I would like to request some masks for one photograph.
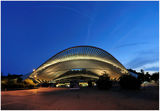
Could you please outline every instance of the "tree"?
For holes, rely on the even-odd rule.
[[[121,88],[126,89],[139,89],[141,85],[141,81],[138,79],[130,75],[123,75],[118,79],[120,80],[119,83],[121,87]]]
[[[23,79],[20,77],[17,78],[17,83],[21,83]]]
[[[98,88],[101,89],[108,89],[112,87],[112,81],[111,81],[109,76],[107,74],[103,74],[105,75],[99,77],[99,78],[96,82]]]
[[[159,72],[155,72],[157,73],[153,73],[151,77],[151,80],[155,80],[153,81],[157,82],[159,81]]]
[[[147,72],[144,76],[144,81],[146,81],[150,82],[150,77],[152,76],[148,73]]]
[[[144,74],[144,70],[142,69],[141,68],[141,73]]]

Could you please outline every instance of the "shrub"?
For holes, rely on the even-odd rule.
[[[2,90],[7,89],[12,89],[27,88],[34,88],[36,84],[30,79],[25,79],[24,81],[20,78],[14,78],[8,77],[6,78],[2,78],[1,84],[1,88]]]
[[[88,87],[92,87],[92,81],[88,81]]]
[[[157,73],[153,73],[151,77],[151,80],[155,80],[153,81],[157,82],[159,81],[159,72],[155,72]]]
[[[142,82],[146,81],[145,80],[145,75],[141,73],[139,75],[138,73],[138,78],[136,78]]]
[[[25,84],[32,85],[37,85],[30,79],[25,79],[24,82]]]
[[[70,81],[70,88],[73,88],[74,86],[74,85],[73,81]]]
[[[98,88],[101,89],[108,89],[112,87],[112,81],[111,81],[109,76],[106,74],[104,75],[99,77],[99,78],[96,83]]]
[[[29,79],[25,79],[24,82],[25,87],[28,88],[34,88],[36,84],[32,81],[34,80]]]
[[[76,81],[70,81],[70,88],[72,88],[77,87],[75,88],[79,87],[79,83]]]
[[[134,77],[130,75],[123,75],[118,79],[121,81],[119,81],[121,88],[128,89],[139,89],[141,85],[141,81]]]
[[[49,83],[45,82],[43,83],[41,83],[40,86],[43,87],[49,87]]]

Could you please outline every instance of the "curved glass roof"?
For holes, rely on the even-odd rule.
[[[123,74],[127,74],[128,72],[126,69],[119,61],[106,51],[102,49],[96,47],[90,46],[77,46],[69,48],[68,48],[58,53],[49,59],[37,68],[29,77],[47,80],[55,80],[66,72],[71,70],[72,69],[76,69],[85,68],[85,69],[95,73],[96,75],[97,73],[97,77],[103,73],[105,72],[111,76],[111,77],[116,78]],[[74,76],[78,76],[76,75],[69,75],[68,78]],[[84,76],[84,74],[81,74],[81,76]],[[94,75],[90,75],[87,77],[91,76],[90,77]],[[95,76],[92,78],[96,78]],[[68,77],[64,77],[62,78],[66,78]]]

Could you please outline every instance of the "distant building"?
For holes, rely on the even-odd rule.
[[[130,75],[134,76],[134,77],[138,78],[138,74],[137,74],[133,72],[129,71]]]

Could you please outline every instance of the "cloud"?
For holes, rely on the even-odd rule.
[[[86,13],[82,12],[81,11],[76,9],[77,8],[72,8],[68,6],[67,8],[67,6],[59,5],[54,5],[55,8],[61,8],[72,11],[73,12],[80,15],[90,19],[90,20],[94,20],[94,18]]]
[[[127,63],[126,66],[130,67],[131,68],[137,68],[143,66],[147,64],[151,64],[158,61],[158,58],[154,58],[153,56],[153,58],[147,57],[137,57]]]
[[[152,70],[157,71],[159,68],[159,58],[158,51],[154,49],[149,49],[151,50],[145,50],[137,52],[136,56],[125,65],[127,68],[131,68],[137,70],[143,69],[149,71],[154,71]]]
[[[157,62],[145,64],[142,66],[135,69],[135,70],[139,70],[144,69],[146,71],[158,71],[159,69],[159,62],[157,60]]]
[[[141,45],[145,45],[150,43],[144,42],[138,42],[136,43],[131,43],[119,45],[114,48],[114,49],[126,47],[134,46]]]
[[[143,54],[144,55],[152,55],[159,56],[158,53],[159,55],[159,50],[158,52],[159,46],[158,48],[156,47],[153,49],[142,50],[138,52],[139,55]]]
[[[146,68],[145,71],[159,71],[159,67],[149,67],[151,68]]]

